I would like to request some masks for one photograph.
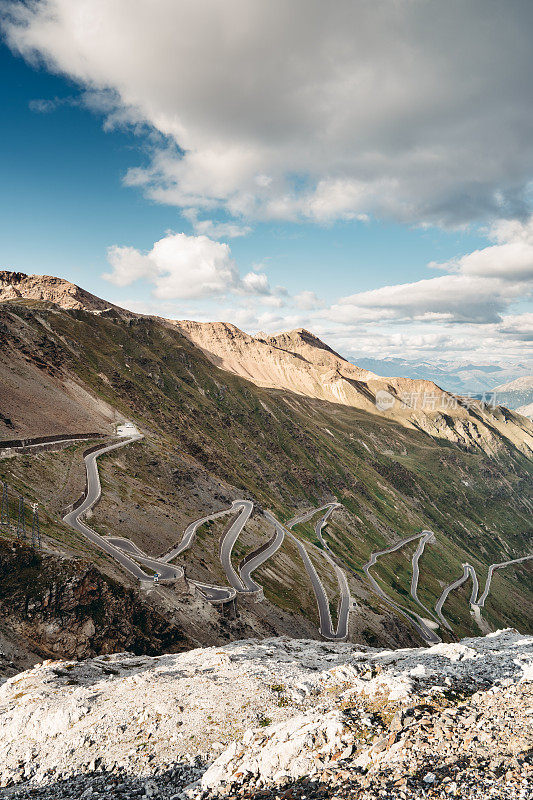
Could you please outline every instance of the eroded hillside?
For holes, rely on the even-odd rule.
[[[533,425],[519,414],[453,396],[428,380],[378,376],[347,361],[307,330],[299,329],[275,336],[250,336],[229,323],[200,323],[188,321],[172,322],[168,325],[175,325],[200,348],[214,364],[249,380],[259,386],[289,390],[297,394],[357,408],[408,427],[425,431],[435,438],[444,439],[468,448],[478,448],[493,454],[501,447],[503,437],[530,457],[533,453]]]
[[[530,529],[531,463],[517,446],[494,425],[489,433],[497,445],[488,452],[470,440],[459,445],[393,418],[285,389],[262,387],[220,367],[174,325],[153,318],[108,316],[79,310],[65,310],[41,301],[17,301],[3,304],[0,325],[2,369],[14,388],[2,404],[4,438],[55,432],[97,430],[110,434],[116,421],[132,419],[145,435],[143,441],[102,458],[103,497],[89,522],[99,532],[127,537],[155,556],[177,543],[188,523],[244,497],[255,501],[254,513],[232,555],[235,563],[273,534],[261,511],[270,508],[282,521],[336,499],[342,504],[331,518],[326,529],[328,545],[345,563],[350,591],[359,608],[350,615],[349,638],[370,643],[405,644],[419,641],[415,630],[370,588],[362,567],[372,554],[429,527],[436,535],[420,559],[419,599],[432,607],[445,585],[461,575],[462,563],[470,562],[483,582],[489,564],[525,555]],[[192,608],[183,603],[179,588],[160,587],[155,593],[193,639],[202,644],[255,633],[317,636],[317,612],[309,580],[293,543],[287,538],[278,552],[253,575],[264,588],[266,601],[238,600],[239,619],[229,622],[196,600]],[[0,460],[1,476],[45,504],[50,516],[49,543],[66,536],[55,491],[58,478],[53,469],[55,452]],[[483,613],[488,626],[528,625],[527,610],[531,605],[531,572],[524,562],[497,573]],[[373,572],[392,600],[414,610],[409,584],[413,544],[381,558]],[[217,554],[221,526],[203,526],[184,563],[188,574],[198,580],[224,580]],[[454,632],[442,631],[444,639],[480,630],[469,611],[466,585],[449,595],[445,610]],[[338,593],[336,578],[317,552],[313,559],[335,615]],[[312,520],[294,527],[301,540],[318,545]],[[518,417],[509,416],[508,428],[528,432]],[[316,358],[340,358],[326,349]],[[80,483],[84,477],[80,453],[77,457]],[[80,557],[91,560],[90,545]]]

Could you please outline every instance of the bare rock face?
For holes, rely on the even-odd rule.
[[[420,429],[437,438],[443,438],[466,449],[479,449],[493,455],[501,448],[502,435],[529,457],[533,452],[533,424],[518,413],[455,397],[428,380],[391,377],[385,378],[351,364],[306,329],[299,329],[274,336],[260,335],[253,337],[227,322],[201,323],[190,321],[168,322],[176,327],[205,353],[214,364],[260,386],[290,391],[308,397],[357,408],[399,422],[407,427]]]
[[[181,630],[148,605],[141,602],[133,592],[105,578],[97,569],[79,561],[68,561],[37,553],[28,547],[20,546],[12,548],[0,545],[0,609],[3,628],[29,651],[44,657],[64,657],[79,658],[126,649],[134,652],[154,654],[170,650],[181,650],[187,645]],[[10,671],[4,667],[0,657],[0,679]]]
[[[58,277],[38,275],[27,275],[23,273],[2,270],[0,274],[0,302],[6,302],[12,300],[32,300],[49,302],[68,310],[83,310],[100,314],[104,313],[117,315],[123,317],[133,317],[138,315],[120,308],[97,297],[68,281]]]
[[[303,329],[283,334],[277,337],[254,337],[227,323],[201,323],[190,321],[179,321],[174,324],[218,366],[250,380],[260,386],[290,390],[306,396],[375,410],[375,404],[356,386],[357,382],[375,378],[374,374],[350,364],[317,338]]]
[[[157,319],[156,323],[177,328],[217,366],[253,382],[259,386],[284,390],[311,398],[356,408],[425,432],[432,436],[445,439],[466,449],[478,449],[492,455],[498,452],[505,439],[530,457],[533,452],[533,423],[520,414],[458,399],[430,381],[391,377],[385,378],[351,364],[313,334],[302,328],[274,336],[251,336],[230,323],[222,322],[201,323],[187,320],[181,321]],[[127,320],[139,316],[102,300],[68,281],[55,277],[0,271],[0,302],[17,301],[46,301],[66,310],[81,310],[97,314],[104,314]]]
[[[125,792],[134,775],[145,783],[144,796],[167,798],[245,797],[275,798],[287,783],[292,789],[285,797],[425,798],[428,784],[444,792],[431,797],[527,797],[509,792],[510,784],[522,785],[531,737],[532,638],[507,629],[484,637],[426,648],[383,650],[352,644],[278,638],[240,641],[226,645],[155,657],[122,653],[81,661],[47,661],[10,679],[0,687],[0,787],[23,783],[41,798],[93,796],[92,788],[105,783],[108,797],[140,797],[142,792],[111,794],[110,789],[120,781]],[[467,764],[475,784],[483,781],[484,794],[446,792],[451,782],[468,787]],[[188,777],[178,765],[196,763],[197,773]],[[489,790],[503,774],[502,793]],[[396,794],[399,785],[413,793]]]

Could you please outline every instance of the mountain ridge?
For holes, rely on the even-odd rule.
[[[155,323],[180,332],[216,366],[252,382],[261,387],[293,392],[298,395],[356,408],[379,417],[395,420],[406,427],[420,429],[432,436],[446,439],[461,446],[478,447],[490,453],[497,451],[501,435],[529,456],[533,453],[533,428],[529,420],[515,413],[493,409],[479,402],[474,409],[430,380],[404,378],[384,378],[350,363],[312,333],[302,328],[272,336],[254,337],[228,322],[198,322],[190,320],[174,320],[135,314],[108,303],[64,279],[4,271],[0,273],[0,302],[50,302],[66,311],[84,311],[125,320],[150,319]]]
[[[493,391],[496,392],[512,391],[529,390],[533,390],[533,374],[528,376],[523,376],[516,379],[507,383],[494,387]]]
[[[383,377],[394,375],[401,377],[421,378],[432,380],[444,389],[450,392],[461,395],[475,395],[494,392],[496,385],[506,383],[528,374],[532,369],[525,364],[521,363],[507,365],[499,364],[478,364],[456,360],[447,361],[440,358],[432,362],[422,359],[409,359],[391,356],[380,358],[369,358],[366,354],[356,358],[350,357],[349,360],[361,367],[370,370]]]
[[[7,438],[99,430],[113,438],[117,423],[128,419],[144,436],[141,441],[101,458],[102,495],[88,525],[101,535],[123,537],[154,558],[176,547],[193,521],[229,508],[234,500],[251,501],[256,509],[233,547],[234,565],[272,540],[272,526],[261,512],[268,509],[281,523],[333,502],[340,504],[328,522],[324,540],[346,567],[346,578],[358,608],[349,616],[350,640],[405,646],[417,641],[415,629],[373,593],[363,568],[373,554],[419,537],[422,530],[432,529],[436,540],[427,543],[421,565],[420,603],[435,605],[445,586],[458,579],[467,561],[481,581],[490,565],[526,556],[530,509],[527,501],[532,464],[525,440],[532,425],[502,408],[483,414],[462,405],[431,434],[423,428],[440,417],[405,407],[406,420],[299,393],[288,388],[259,387],[252,381],[218,366],[174,322],[152,317],[125,318],[56,307],[47,301],[15,299],[3,304],[0,315],[0,431]],[[237,616],[232,620],[189,592],[185,584],[152,592],[188,637],[201,644],[273,633],[311,639],[319,635],[318,607],[312,583],[294,540],[288,536],[256,574],[265,602],[239,596]],[[131,578],[61,521],[64,508],[78,496],[85,485],[82,443],[59,451],[7,454],[0,462],[0,478],[10,486],[13,505],[21,493],[39,504],[45,545],[71,558],[73,551],[131,586]],[[484,620],[494,628],[502,624],[523,626],[528,600],[528,563],[509,566],[492,583]],[[226,519],[202,526],[192,545],[180,558],[190,581],[224,586],[227,574],[219,555]],[[326,350],[310,346],[297,330],[291,353],[262,342],[261,352],[284,360],[299,377],[334,372],[340,358]],[[418,602],[410,593],[411,544],[384,557],[374,571],[396,605],[416,610]],[[319,539],[312,522],[295,525],[299,547],[305,541],[330,605],[335,625],[342,591],[334,570],[317,546]],[[460,635],[476,630],[462,589],[446,600],[445,617]],[[245,349],[258,343],[229,323],[214,326],[224,352],[228,340]],[[340,379],[373,403],[372,382]],[[319,369],[303,353],[328,363]],[[57,630],[55,644],[62,648],[63,632]],[[93,622],[98,629],[98,611],[95,607]]]
[[[47,275],[28,275],[24,273],[5,270],[0,270],[0,302],[6,302],[12,300],[29,300],[49,302],[65,310],[82,310],[100,314],[115,314],[123,318],[134,317],[139,315],[100,298],[77,285],[65,279]]]

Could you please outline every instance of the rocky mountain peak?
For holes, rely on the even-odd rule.
[[[137,315],[103,300],[69,281],[62,278],[45,275],[30,275],[20,272],[4,270],[0,272],[0,303],[16,300],[42,301],[52,303],[65,310],[81,310],[96,313],[111,313],[123,317],[133,317]]]
[[[0,270],[0,288],[4,288],[8,286],[15,286],[28,277],[25,273],[5,270]]]
[[[284,332],[274,336],[266,337],[265,340],[275,346],[290,350],[301,347],[306,346],[322,350],[331,354],[340,359],[344,360],[340,355],[320,339],[305,328],[301,327],[287,332]]]

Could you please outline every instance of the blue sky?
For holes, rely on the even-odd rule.
[[[529,84],[520,79],[531,50],[511,36],[516,70],[510,67],[497,13],[474,45],[475,64],[459,61],[453,52],[435,68],[434,20],[427,19],[427,4],[393,4],[401,18],[385,25],[363,3],[338,4],[358,25],[344,42],[346,19],[330,14],[322,31],[323,6],[312,1],[303,35],[297,19],[274,20],[268,4],[258,0],[253,13],[231,0],[218,27],[228,26],[226,38],[205,24],[219,10],[208,0],[200,4],[159,2],[130,5],[128,24],[121,24],[120,1],[111,9],[94,0],[46,0],[28,9],[10,2],[4,17],[5,42],[0,49],[2,120],[0,158],[0,263],[3,268],[63,276],[106,298],[136,310],[176,317],[229,319],[250,332],[308,326],[347,355],[488,361],[527,359],[532,323],[530,299],[533,258],[533,226],[530,208],[533,162],[529,133],[533,128]],[[467,18],[445,19],[459,31],[477,31],[474,2]],[[321,47],[339,45],[339,63],[321,62]],[[270,24],[278,48],[254,47]],[[495,35],[503,52],[504,75],[491,50]],[[527,4],[515,3],[525,27],[533,22]],[[374,46],[367,51],[356,38],[360,26]],[[292,67],[294,59],[317,74],[302,78],[307,72]],[[502,109],[499,104],[504,77],[508,84]],[[406,40],[398,45],[398,23]],[[464,75],[469,75],[473,86],[464,88]]]

